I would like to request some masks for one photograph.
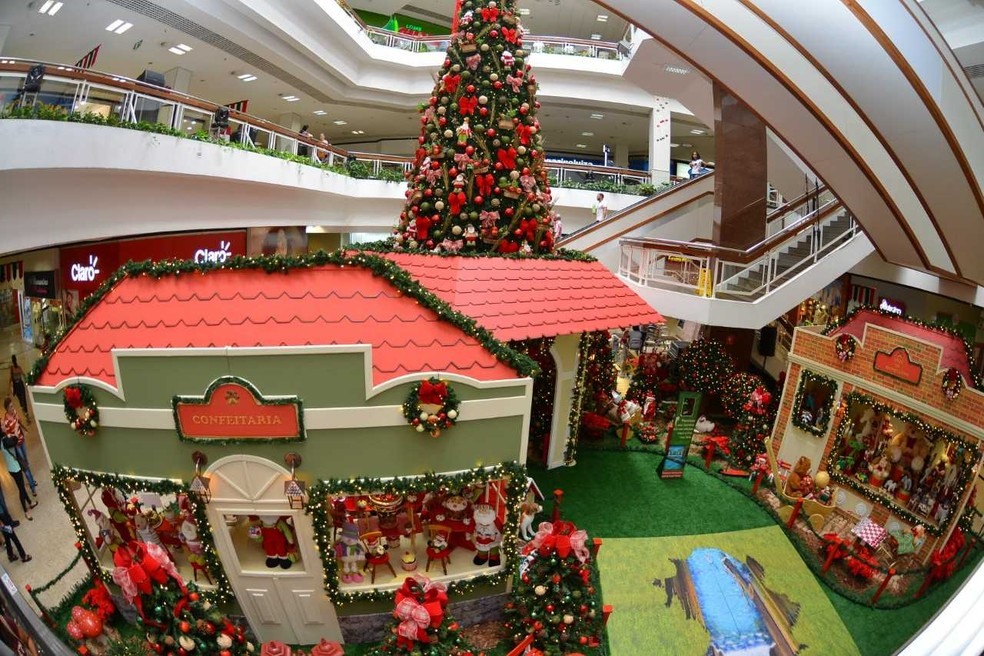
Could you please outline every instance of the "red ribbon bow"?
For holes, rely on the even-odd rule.
[[[463,96],[458,100],[459,111],[462,116],[469,115],[474,115],[475,110],[478,103],[477,97],[471,96]]]
[[[474,180],[479,191],[483,196],[487,196],[491,193],[495,183],[495,177],[491,174],[486,174],[482,175],[476,175]]]
[[[405,580],[403,585],[395,594],[396,607],[394,613],[401,622],[398,626],[397,633],[403,644],[427,640],[427,628],[438,628],[443,621],[445,608],[448,602],[445,585],[432,581],[424,577],[412,577]]]
[[[520,143],[527,146],[531,144],[532,132],[532,127],[521,123],[515,128],[516,136],[520,139]]]
[[[446,74],[443,78],[443,86],[445,91],[449,94],[454,94],[460,85],[461,79],[461,75],[454,75]]]
[[[65,399],[70,407],[77,410],[82,407],[83,403],[82,398],[81,389],[77,387],[68,387],[65,391]]]
[[[500,148],[497,152],[497,160],[506,169],[514,169],[516,165],[516,161],[517,153],[516,149],[510,146],[508,150]]]
[[[447,397],[448,393],[447,387],[444,382],[438,382],[434,383],[428,380],[424,380],[421,384],[418,396],[419,402],[428,404],[443,405]]]
[[[496,7],[486,7],[481,10],[482,19],[486,22],[494,22],[498,18],[499,14],[499,9]],[[505,32],[505,29],[502,30]]]
[[[518,30],[514,28],[507,28],[503,27],[501,31],[504,39],[509,43],[518,44],[519,42],[519,37]]]
[[[590,555],[586,546],[587,534],[584,530],[578,530],[573,523],[561,521],[552,524],[548,522],[541,523],[535,536],[526,547],[526,553],[537,549],[541,555],[549,555],[555,551],[560,558],[565,559],[573,552],[580,562],[585,563]]]

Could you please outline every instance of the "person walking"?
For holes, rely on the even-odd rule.
[[[14,529],[19,523],[12,520],[6,512],[0,514],[0,535],[3,538],[9,561],[12,562],[19,560],[26,563],[32,561],[32,556],[27,554]],[[13,553],[16,546],[18,554]]]
[[[607,218],[608,210],[604,194],[602,193],[598,193],[596,199],[596,203],[594,207],[595,215],[596,215],[595,222],[601,222]]]
[[[17,398],[22,408],[27,423],[30,424],[31,420],[28,406],[25,381],[25,373],[18,363],[16,356],[11,356],[10,381],[10,387],[11,391]]]
[[[26,434],[24,430],[24,426],[20,421],[12,398],[8,396],[4,402],[5,413],[0,423],[0,428],[4,436],[10,435],[16,439],[14,450],[17,458],[21,465],[32,494],[37,498],[37,485],[29,464],[26,448]]]
[[[15,451],[16,447],[17,437],[10,435],[4,435],[0,443],[7,468],[17,487],[21,504],[27,519],[33,521],[33,517],[29,511],[38,505],[36,500],[32,502],[28,494],[25,484],[24,473],[22,465]]]

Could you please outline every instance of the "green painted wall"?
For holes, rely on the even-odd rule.
[[[63,421],[40,423],[53,463],[82,469],[145,477],[189,479],[193,470],[191,452],[201,449],[212,462],[231,454],[251,454],[282,464],[286,452],[297,451],[304,461],[297,475],[302,479],[407,476],[432,471],[457,471],[519,458],[523,420],[520,415],[467,422],[466,414],[459,423],[435,439],[402,423],[398,426],[328,430],[307,430],[307,439],[300,442],[219,445],[181,442],[175,430],[129,429],[102,426],[94,437],[81,437]],[[92,387],[98,406],[170,410],[172,395],[200,396],[215,377],[235,374],[253,383],[264,395],[298,395],[306,409],[401,404],[409,392],[410,384],[395,387],[365,403],[362,354],[324,354],[320,355],[120,357],[121,385],[126,401]],[[477,389],[461,383],[452,383],[460,401],[521,396],[526,392],[520,380],[515,386],[493,389]],[[34,394],[35,403],[63,404],[62,394]]]

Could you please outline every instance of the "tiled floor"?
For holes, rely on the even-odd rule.
[[[22,522],[15,532],[27,551],[34,559],[26,564],[19,561],[11,563],[7,561],[5,551],[0,548],[0,560],[16,584],[22,589],[27,585],[37,588],[51,580],[70,563],[77,553],[75,548],[76,536],[50,479],[50,470],[35,423],[28,425],[28,458],[38,485],[38,506],[32,510],[33,521],[26,520],[19,503],[16,487],[5,467],[0,467],[0,483],[12,517]],[[10,355],[16,355],[20,366],[28,372],[39,354],[31,345],[20,340],[19,333],[8,330],[0,331],[0,388],[9,393],[9,375]],[[40,600],[47,606],[56,605],[86,574],[85,564],[80,562],[61,582],[42,594]]]

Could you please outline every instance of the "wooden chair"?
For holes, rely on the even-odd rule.
[[[363,571],[368,570],[371,566],[371,583],[375,584],[375,579],[377,567],[384,565],[389,569],[393,577],[396,578],[396,573],[390,562],[390,555],[385,549],[386,542],[382,531],[370,531],[360,535],[360,539],[366,552],[366,559]],[[376,545],[382,545],[384,549],[380,555],[376,553]]]
[[[425,571],[428,572],[431,565],[434,560],[439,560],[442,566],[443,573],[447,576],[447,566],[450,562],[450,554],[454,548],[450,544],[452,529],[446,525],[434,524],[427,525],[428,539],[428,545],[437,535],[442,535],[448,544],[442,549],[435,549],[429,545],[426,549],[427,561]]]

